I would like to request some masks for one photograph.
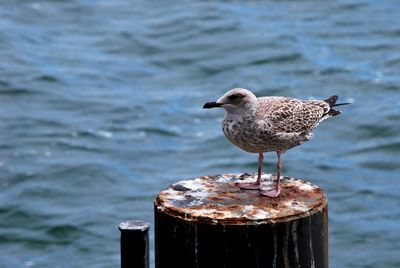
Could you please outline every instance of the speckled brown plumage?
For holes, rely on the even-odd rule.
[[[236,108],[239,112],[229,110],[223,122],[223,131],[226,137],[234,144],[246,151],[254,153],[261,153],[271,151],[276,151],[283,152],[308,140],[313,136],[311,132],[320,122],[332,116],[329,113],[331,107],[326,101],[310,100],[304,101],[286,97],[265,97],[257,98],[249,91],[242,89],[234,89],[230,94],[241,92],[247,96],[241,100],[253,106],[245,110],[239,106],[246,106],[246,103],[238,103]]]
[[[340,114],[340,112],[333,109],[338,98],[337,96],[333,96],[325,100],[299,100],[294,98],[284,97],[262,97],[258,98],[251,92],[245,89],[237,88],[229,91],[215,102],[206,103],[203,108],[223,107],[227,112],[222,124],[223,132],[229,141],[247,152],[255,153],[259,153],[259,175],[257,181],[258,185],[247,185],[242,188],[248,187],[252,189],[256,186],[261,189],[261,176],[263,152],[276,151],[278,155],[278,189],[271,195],[265,192],[265,196],[279,195],[279,180],[281,163],[280,156],[286,151],[311,139],[313,135],[311,131],[317,127],[321,122],[333,116]]]

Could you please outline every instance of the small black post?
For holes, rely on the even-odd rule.
[[[123,222],[119,225],[119,229],[121,232],[121,237],[120,241],[121,249],[121,268],[149,268],[149,227],[150,229],[149,223],[141,221],[135,220]]]

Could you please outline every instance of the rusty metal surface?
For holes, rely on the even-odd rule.
[[[248,182],[256,179],[253,175],[230,174],[224,174],[213,176],[204,176],[189,180],[184,180],[171,185],[166,189],[160,192],[154,201],[156,209],[172,216],[191,221],[200,221],[218,224],[260,224],[264,222],[283,222],[306,216],[321,210],[326,207],[327,199],[322,190],[316,186],[303,180],[287,177],[283,177],[281,181],[281,193],[279,197],[275,198],[271,198],[260,195],[258,190],[243,190],[237,185],[241,182]],[[272,187],[272,176],[268,174],[263,175],[265,187]]]

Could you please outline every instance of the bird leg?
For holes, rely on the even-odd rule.
[[[278,196],[280,193],[280,178],[282,166],[281,159],[281,154],[283,153],[278,151],[277,154],[278,158],[277,167],[277,176],[276,187],[273,189],[263,190],[261,189],[260,193],[262,195],[274,198]]]
[[[258,173],[257,180],[254,182],[243,183],[239,183],[240,188],[242,189],[246,189],[257,190],[262,188],[262,177],[261,179],[262,173],[263,162],[264,156],[263,158],[263,153],[259,153],[258,164]]]

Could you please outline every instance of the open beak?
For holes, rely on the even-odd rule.
[[[208,109],[217,107],[221,107],[223,105],[222,103],[212,102],[208,102],[204,104],[203,109]]]

